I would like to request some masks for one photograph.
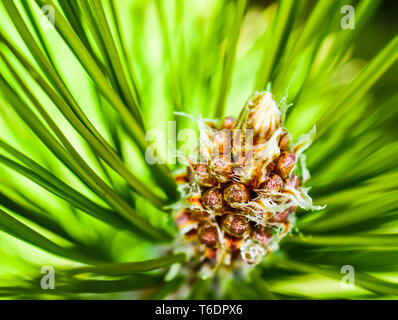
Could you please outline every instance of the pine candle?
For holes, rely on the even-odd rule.
[[[295,218],[294,214],[297,207],[314,210],[321,208],[312,205],[312,201],[303,185],[303,175],[300,171],[307,171],[301,153],[310,145],[316,129],[300,137],[294,145],[288,132],[282,125],[286,108],[284,101],[278,106],[270,92],[256,92],[253,98],[248,101],[236,120],[232,117],[226,117],[219,128],[202,119],[198,119],[200,134],[200,147],[193,159],[186,159],[187,169],[185,183],[179,186],[183,198],[175,207],[175,219],[181,235],[177,251],[185,251],[190,258],[191,263],[200,265],[202,269],[214,270],[221,266],[228,268],[235,268],[243,265],[259,263],[266,254],[279,248],[279,241],[287,235],[294,225]]]

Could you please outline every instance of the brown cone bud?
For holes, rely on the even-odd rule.
[[[283,152],[278,159],[276,163],[275,169],[275,173],[276,173],[283,178],[287,177],[293,168],[295,164],[296,158],[294,154],[286,152]]]
[[[234,207],[242,203],[246,203],[248,202],[250,198],[250,194],[244,184],[238,183],[230,183],[226,188],[225,186],[223,193],[225,201],[231,206]]]
[[[286,222],[289,215],[289,214],[294,213],[297,207],[295,206],[290,206],[289,208],[282,212],[278,212],[274,213],[273,218],[272,220],[275,222],[280,222],[278,223]]]
[[[226,215],[222,217],[222,219],[221,224],[223,229],[229,234],[236,237],[242,237],[246,231],[247,229],[247,223],[244,217],[239,215],[235,215],[231,214],[232,215]]]
[[[205,225],[200,229],[199,234],[199,241],[203,244],[208,247],[216,247],[219,243],[220,239],[219,238],[219,234],[218,229],[216,226],[212,225]]]
[[[202,196],[202,203],[205,208],[209,210],[218,211],[222,211],[225,207],[225,205],[222,193],[219,189],[215,188],[211,188],[206,191]]]
[[[290,213],[288,208],[287,210],[286,210],[282,212],[278,212],[274,213],[273,220],[273,221],[281,223],[281,222],[285,222],[287,218],[289,213]]]
[[[229,130],[224,129],[219,131],[215,131],[212,137],[213,147],[214,145],[213,153],[220,155],[225,154],[231,153],[231,134]]]
[[[225,117],[221,125],[221,129],[225,129],[232,130],[234,128],[236,120],[234,117],[230,116],[229,117]]]
[[[216,175],[218,180],[222,181],[220,182],[225,182],[229,180],[233,172],[233,168],[232,164],[228,158],[229,157],[223,156],[217,156],[219,157],[215,157],[212,161],[212,167],[214,175]]]
[[[216,185],[217,183],[215,179],[211,176],[208,170],[206,165],[202,164],[196,164],[194,167],[194,172],[192,173],[191,174],[188,170],[188,174],[190,178],[190,180],[195,179],[197,183],[201,186],[206,187],[211,187]]]
[[[252,231],[250,237],[251,235],[251,238],[260,244],[264,246],[266,245],[268,241],[271,237],[271,233],[263,228],[261,227],[254,227]]]
[[[279,176],[275,174],[273,174],[267,178],[261,185],[260,188],[263,189],[264,189],[277,192],[281,189],[283,182],[282,178]]]

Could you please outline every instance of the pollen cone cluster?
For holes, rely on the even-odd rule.
[[[292,229],[295,219],[294,214],[297,207],[314,210],[320,208],[313,205],[305,187],[301,186],[310,175],[305,167],[305,158],[302,151],[310,145],[315,129],[299,138],[293,143],[289,134],[283,126],[284,113],[287,109],[283,101],[279,106],[270,92],[256,92],[253,98],[248,101],[237,119],[226,117],[219,126],[215,126],[216,121],[197,119],[200,133],[199,148],[193,157],[184,159],[188,170],[176,176],[182,195],[182,200],[174,206],[176,223],[181,235],[176,250],[185,251],[198,269],[214,270],[220,267],[235,268],[250,264],[257,264],[270,252],[279,248],[279,242]]]

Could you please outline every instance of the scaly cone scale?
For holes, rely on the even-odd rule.
[[[212,271],[221,268],[235,269],[246,265],[259,263],[266,254],[279,248],[278,243],[292,229],[295,220],[294,213],[297,207],[316,210],[321,208],[312,205],[312,201],[302,183],[308,177],[308,172],[305,168],[305,159],[302,153],[310,144],[315,133],[315,129],[299,138],[295,144],[291,143],[290,135],[283,126],[284,113],[287,107],[282,103],[279,108],[270,92],[256,92],[253,98],[247,102],[237,120],[231,117],[225,118],[218,129],[211,123],[200,118],[198,122],[200,133],[200,147],[194,161],[186,158],[187,172],[175,178],[180,184],[182,199],[175,207],[175,219],[181,235],[176,251],[185,251],[189,257],[189,262],[198,270]],[[303,174],[298,173],[300,167]]]

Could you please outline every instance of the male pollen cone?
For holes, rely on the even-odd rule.
[[[280,176],[276,174],[273,174],[270,176],[261,184],[260,188],[272,191],[277,192],[282,188],[283,181],[281,177]]]
[[[221,155],[231,153],[231,134],[229,130],[225,129],[219,131],[215,131],[212,137],[212,141],[214,146],[213,154],[219,154]]]
[[[294,166],[296,161],[296,156],[292,153],[287,152],[283,152],[278,159],[276,163],[275,169],[275,173],[276,173],[283,178],[287,177]]]
[[[294,169],[300,155],[309,145],[313,137],[314,131],[304,135],[293,143],[288,131],[283,125],[286,109],[284,99],[278,105],[271,92],[255,92],[253,97],[247,101],[238,118],[226,117],[218,127],[218,121],[205,120],[201,117],[197,118],[200,135],[200,145],[192,156],[186,159],[190,165],[184,184],[179,184],[181,199],[175,207],[177,227],[184,236],[178,244],[178,250],[186,252],[189,262],[186,266],[196,276],[198,271],[206,274],[217,271],[221,267],[228,271],[258,263],[269,253],[278,249],[278,244],[294,227],[294,212],[299,205],[302,209],[319,210],[320,206],[314,206],[306,188],[302,187],[299,170]],[[303,166],[301,173],[306,173]],[[200,159],[200,163],[196,161],[191,159]],[[181,213],[182,208],[186,210]]]
[[[212,170],[214,175],[222,182],[227,182],[230,178],[233,172],[233,166],[231,162],[231,156],[230,154],[228,155],[220,155],[216,157],[212,160]]]
[[[246,203],[248,202],[250,198],[250,194],[244,184],[240,183],[231,183],[225,187],[223,192],[225,201],[232,207],[235,207],[240,205],[238,204]]]
[[[212,247],[216,247],[219,243],[219,233],[217,227],[213,225],[205,225],[200,229],[199,234],[199,241],[206,246],[212,248]]]
[[[209,210],[216,211],[220,211],[225,208],[225,205],[222,193],[219,189],[215,188],[211,188],[204,192],[202,196],[202,203],[205,208]]]
[[[225,117],[221,125],[221,129],[225,129],[232,130],[234,128],[236,120],[234,117],[230,116],[229,117]]]
[[[282,212],[278,212],[274,214],[273,219],[276,222],[284,222],[286,219],[289,213],[289,211],[287,208],[286,210]]]
[[[222,217],[222,228],[229,234],[236,237],[241,237],[246,232],[247,228],[247,222],[245,218],[239,215],[229,214],[231,215],[226,215]]]
[[[263,228],[264,227],[260,227],[256,226],[258,227],[254,227],[251,232],[251,238],[259,243],[264,246],[266,245],[268,241],[271,237],[271,233]]]

